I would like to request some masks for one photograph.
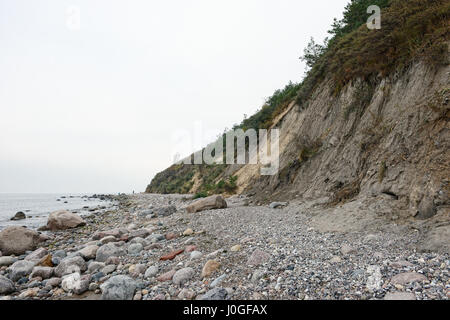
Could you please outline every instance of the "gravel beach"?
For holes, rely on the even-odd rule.
[[[291,300],[326,299],[350,299],[425,300],[450,298],[450,262],[448,252],[420,252],[416,250],[421,233],[409,226],[374,218],[359,229],[328,231],[316,219],[323,210],[319,202],[296,202],[265,205],[258,205],[245,196],[234,196],[227,199],[227,208],[188,213],[186,207],[194,201],[187,195],[167,195],[137,194],[110,197],[118,205],[96,210],[84,218],[86,225],[72,229],[52,232],[46,231],[41,234],[42,241],[35,250],[19,256],[7,255],[0,256],[0,298],[4,300],[27,299],[125,299],[144,300],[205,299],[219,300],[226,299],[287,299]]]

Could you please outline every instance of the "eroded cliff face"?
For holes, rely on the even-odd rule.
[[[450,69],[447,65],[436,70],[418,63],[401,76],[384,79],[372,86],[362,81],[356,81],[344,88],[338,96],[333,96],[330,83],[324,82],[315,92],[306,108],[295,105],[281,117],[275,127],[280,129],[280,172],[274,176],[259,176],[259,165],[247,165],[237,170],[239,192],[254,194],[260,201],[328,198],[329,205],[336,205],[364,197],[383,197],[393,201],[396,215],[403,218],[411,217],[426,219],[449,210],[450,148],[449,116],[450,104]]]

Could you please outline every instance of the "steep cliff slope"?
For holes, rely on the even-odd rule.
[[[407,221],[426,221],[424,226],[444,226],[449,234],[450,208],[450,128],[449,124],[450,112],[449,22],[450,4],[446,1],[430,0],[424,1],[394,1],[383,12],[383,26],[381,30],[373,31],[364,26],[334,40],[317,59],[307,77],[297,88],[296,99],[289,95],[271,115],[269,121],[264,117],[265,127],[280,129],[280,170],[276,176],[260,176],[260,165],[174,166],[156,176],[146,192],[236,192],[253,196],[255,202],[265,203],[275,200],[296,200],[303,201],[321,199],[320,203],[325,208],[335,208],[358,202],[358,207],[394,220]],[[215,188],[218,183],[230,176],[238,177],[229,190]]]

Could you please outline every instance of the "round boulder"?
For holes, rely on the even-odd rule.
[[[57,211],[51,213],[48,219],[47,224],[47,229],[53,231],[60,230],[64,230],[86,225],[86,222],[78,215],[65,210]]]
[[[28,251],[35,250],[40,241],[39,233],[33,230],[18,226],[13,226],[7,228],[0,232],[0,249],[3,255],[21,255]]]

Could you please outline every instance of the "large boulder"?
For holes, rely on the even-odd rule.
[[[81,273],[87,270],[87,266],[85,260],[80,256],[74,256],[72,257],[68,257],[62,260],[59,265],[55,268],[54,272],[57,277],[63,277],[63,276],[77,272]]]
[[[21,260],[16,262],[9,267],[10,269],[10,273],[9,278],[13,281],[17,281],[22,278],[27,276],[30,275],[35,265],[35,263],[30,261],[25,260]]]
[[[131,278],[127,276],[122,275],[118,275],[110,278],[110,279],[101,285],[102,296],[102,300],[132,300],[136,289],[136,282]]]
[[[78,215],[74,213],[69,212],[65,210],[57,211],[51,213],[48,219],[46,229],[53,231],[60,230],[64,230],[86,225],[86,222]]]
[[[18,226],[13,226],[7,228],[0,232],[0,249],[3,255],[21,255],[28,251],[33,250],[36,248],[40,241],[39,233],[33,230],[28,229],[24,227]]]
[[[186,211],[189,213],[193,213],[206,210],[216,209],[227,208],[227,204],[223,197],[219,195],[215,195],[205,198],[201,199],[193,203],[186,207]]]
[[[117,246],[113,243],[107,243],[99,248],[96,253],[96,261],[101,262],[105,262],[109,257],[113,257],[113,256],[117,257],[126,255],[126,251],[124,249]]]

